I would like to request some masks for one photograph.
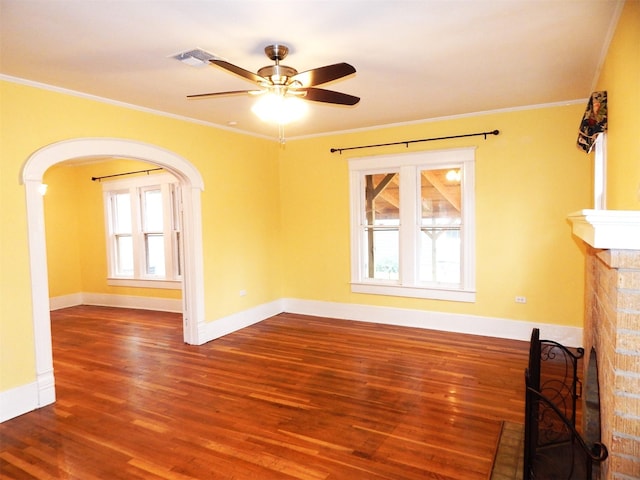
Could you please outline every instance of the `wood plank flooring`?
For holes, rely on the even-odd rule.
[[[489,479],[502,421],[523,422],[524,398],[523,376],[529,343],[284,313],[199,347],[182,343],[181,315],[135,310],[80,306],[52,312],[54,362],[57,392],[57,403],[0,424],[0,477],[8,479],[104,479],[371,480],[460,480]]]

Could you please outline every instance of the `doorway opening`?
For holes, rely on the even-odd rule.
[[[38,396],[37,404],[38,408],[55,402],[55,382],[53,369],[52,346],[49,304],[48,276],[44,222],[44,206],[40,190],[44,174],[51,166],[70,160],[86,158],[119,158],[137,160],[153,164],[166,169],[179,180],[182,194],[183,218],[184,265],[182,289],[183,335],[185,343],[197,345],[202,343],[199,333],[204,322],[203,260],[201,207],[200,198],[204,185],[201,175],[191,163],[179,155],[157,146],[131,140],[108,138],[82,138],[59,142],[44,147],[30,156],[22,170],[21,181],[25,184],[32,299],[32,315],[35,345],[36,377]]]

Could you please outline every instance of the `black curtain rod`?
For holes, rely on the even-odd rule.
[[[377,144],[340,148],[330,148],[331,153],[339,152],[340,154],[344,151],[351,150],[369,148],[398,145],[404,145],[408,148],[409,144],[413,143],[433,141],[476,136],[484,136],[485,141],[488,135],[497,135],[500,133],[497,129],[489,132],[485,132],[466,134],[450,136],[429,138],[423,139]]]
[[[122,173],[103,176],[97,177],[91,177],[92,182],[93,181],[99,181],[105,178],[109,178],[123,176],[136,174],[141,173],[145,173],[149,174],[149,172],[161,170],[163,170],[164,169],[160,167],[160,168],[149,169]]]

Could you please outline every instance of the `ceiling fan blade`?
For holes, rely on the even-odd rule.
[[[307,100],[319,102],[346,105],[354,105],[361,101],[359,97],[354,96],[339,92],[324,89],[314,88],[302,88],[295,91],[298,92],[304,92],[305,94],[303,98]]]
[[[237,75],[256,83],[268,82],[268,79],[267,79],[247,70],[220,59],[214,59],[216,58],[208,60],[213,64],[225,69]]]
[[[290,78],[291,82],[299,82],[302,87],[310,87],[323,84],[335,80],[345,77],[356,72],[356,69],[350,64],[343,62],[313,69],[299,73]]]
[[[217,92],[197,94],[187,95],[187,98],[204,98],[218,96],[225,96],[245,94],[254,94],[262,92],[261,90],[237,90],[235,91],[231,91]]]

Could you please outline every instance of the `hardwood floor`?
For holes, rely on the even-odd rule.
[[[469,480],[489,478],[502,420],[523,423],[524,375],[529,343],[284,313],[199,347],[182,343],[181,315],[145,311],[83,306],[52,312],[53,342],[57,403],[0,424],[0,477],[10,479],[158,479],[353,480],[412,479]]]

